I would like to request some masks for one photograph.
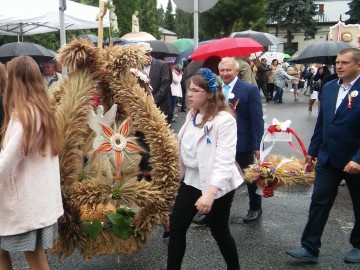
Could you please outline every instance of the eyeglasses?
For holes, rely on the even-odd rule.
[[[191,93],[195,94],[193,93],[205,92],[207,91],[201,90],[198,88],[189,88],[188,90],[187,88],[187,93],[191,92]]]

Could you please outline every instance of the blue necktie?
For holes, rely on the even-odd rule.
[[[224,91],[225,97],[225,101],[228,102],[229,93],[230,91],[229,92],[230,88],[230,85],[224,85]]]

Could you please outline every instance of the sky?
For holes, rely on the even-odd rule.
[[[157,0],[157,7],[160,7],[161,4],[163,7],[165,11],[166,9],[166,5],[167,7],[168,0]],[[172,1],[173,8],[175,7],[175,3]]]

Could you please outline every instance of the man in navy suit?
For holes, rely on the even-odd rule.
[[[219,64],[219,71],[223,84],[223,88],[228,102],[234,106],[237,122],[237,139],[236,160],[242,169],[244,169],[254,162],[254,158],[260,159],[260,144],[264,131],[264,124],[261,99],[259,91],[257,87],[238,78],[239,68],[238,62],[233,58],[223,58]],[[244,222],[256,221],[262,214],[262,210],[261,206],[262,200],[262,196],[256,193],[257,187],[256,183],[254,182],[251,184],[247,184],[249,196],[249,209],[247,214],[244,219]]]
[[[336,68],[338,79],[333,80],[324,85],[321,105],[313,136],[310,144],[306,160],[309,164],[317,157],[317,163],[315,169],[316,174],[309,212],[308,220],[301,239],[302,248],[287,251],[288,254],[302,261],[317,262],[321,245],[321,237],[331,209],[336,197],[340,180],[345,179],[352,201],[355,218],[355,222],[350,237],[350,243],[353,247],[349,252],[345,254],[344,261],[350,263],[360,263],[360,94],[360,50],[355,48],[343,49],[337,56]]]

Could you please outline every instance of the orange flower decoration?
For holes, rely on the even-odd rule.
[[[129,119],[126,119],[119,127],[118,133],[115,133],[113,129],[109,127],[104,124],[99,123],[105,136],[102,139],[107,141],[100,145],[95,151],[98,152],[104,152],[106,153],[113,152],[118,168],[120,169],[124,156],[128,153],[130,154],[139,152],[145,150],[139,146],[135,141],[135,137],[127,137],[129,134]]]

